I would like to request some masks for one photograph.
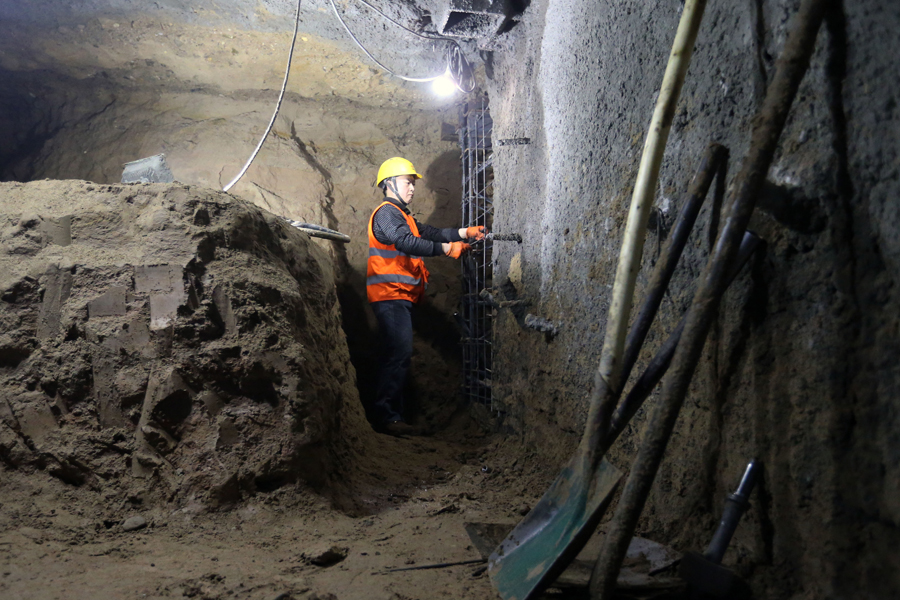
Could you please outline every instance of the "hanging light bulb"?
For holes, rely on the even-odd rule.
[[[455,93],[459,89],[452,77],[449,65],[444,74],[436,78],[432,83],[432,89],[435,94],[440,97],[447,97]]]

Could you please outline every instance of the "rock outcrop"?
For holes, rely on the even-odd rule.
[[[0,184],[0,458],[11,469],[43,469],[70,484],[157,501],[220,506],[257,490],[269,490],[300,479],[323,486],[339,452],[341,425],[365,427],[340,318],[330,258],[301,232],[251,204],[223,193],[181,185],[97,185],[78,181]]]

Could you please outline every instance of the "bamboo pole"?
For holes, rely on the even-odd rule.
[[[641,448],[633,465],[592,574],[590,585],[591,600],[611,599],[622,562],[656,475],[695,369],[700,359],[707,335],[726,285],[728,272],[739,250],[739,245],[772,162],[777,145],[798,88],[808,68],[828,0],[803,0],[795,18],[759,114],[755,117],[750,147],[734,183],[722,230],[716,242],[713,254],[700,278],[697,292],[686,317],[685,326],[662,391],[661,397],[651,417]]]
[[[492,555],[489,570],[492,581],[504,598],[534,598],[574,557],[594,531],[611,499],[619,478],[618,470],[603,461],[602,439],[608,428],[609,418],[617,396],[623,349],[637,273],[639,269],[650,208],[652,204],[660,167],[677,102],[690,60],[706,0],[686,0],[643,152],[618,264],[605,340],[596,374],[585,431],[577,451],[537,505],[507,537]]]
[[[687,0],[684,6],[645,143],[629,211],[624,238],[620,252],[599,366],[595,375],[595,383],[586,427],[582,442],[590,467],[595,468],[602,455],[602,440],[608,428],[611,414],[621,389],[622,358],[637,275],[640,267],[650,208],[653,203],[660,168],[672,122],[707,0]]]

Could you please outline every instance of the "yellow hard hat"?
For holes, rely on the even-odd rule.
[[[400,157],[394,157],[383,162],[378,171],[377,177],[376,186],[380,185],[385,179],[401,175],[410,175],[416,178],[422,178],[422,175],[418,174],[410,161]]]

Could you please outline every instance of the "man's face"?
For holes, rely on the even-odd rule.
[[[396,177],[394,181],[399,195],[399,200],[408,205],[412,201],[414,194],[416,178],[411,175],[402,175]]]

